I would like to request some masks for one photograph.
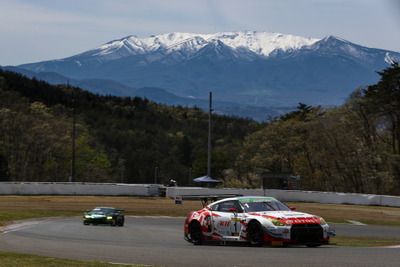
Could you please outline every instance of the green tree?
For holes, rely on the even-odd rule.
[[[388,127],[391,133],[391,138],[390,142],[392,147],[393,153],[400,155],[400,68],[398,63],[393,63],[392,66],[378,73],[381,77],[380,81],[376,84],[368,87],[364,92],[367,100],[372,112],[380,114],[385,119],[380,126]]]
[[[0,149],[0,181],[9,181],[10,179],[10,173],[8,167],[8,163],[7,159],[4,155],[2,151]]]

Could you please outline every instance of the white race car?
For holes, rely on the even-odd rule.
[[[200,245],[207,241],[220,241],[221,243],[234,242],[245,242],[251,246],[274,245],[272,246],[295,245],[305,245],[309,247],[314,247],[329,244],[330,238],[335,236],[334,232],[325,221],[322,217],[295,211],[273,197],[243,196],[222,199],[208,205],[201,210],[189,213],[185,221],[184,228],[184,235],[186,240],[196,245]]]

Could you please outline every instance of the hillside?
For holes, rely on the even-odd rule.
[[[173,179],[182,185],[188,184],[191,177],[206,175],[207,154],[208,114],[197,108],[188,108],[180,106],[170,107],[137,97],[122,97],[94,94],[78,88],[65,85],[54,86],[36,79],[31,79],[13,72],[0,70],[0,180],[23,181],[57,181],[151,183],[163,183]],[[224,116],[212,115],[213,159],[212,172],[215,178],[223,178],[223,170],[230,168],[245,136],[255,130],[258,124],[251,120]],[[72,131],[75,119],[75,173],[71,173],[72,145]]]
[[[207,151],[208,115],[198,108],[174,107],[157,104],[147,99],[94,94],[68,85],[52,86],[36,79],[29,79],[13,72],[0,71],[0,180],[23,181],[123,182],[128,183],[164,183],[172,179],[177,180],[179,185],[191,185],[191,179],[207,173]],[[212,177],[222,180],[225,187],[255,188],[298,188],[302,190],[393,195],[400,195],[400,100],[400,66],[394,62],[390,67],[376,73],[382,78],[376,84],[353,91],[342,106],[328,108],[300,103],[296,110],[262,124],[246,119],[216,115],[212,115]],[[74,151],[72,140],[76,140]]]

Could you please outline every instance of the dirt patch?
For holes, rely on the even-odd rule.
[[[186,201],[181,205],[175,205],[173,200],[169,198],[153,197],[121,197],[99,196],[0,196],[0,210],[23,210],[46,211],[59,211],[82,212],[87,209],[91,209],[100,206],[109,206],[124,209],[126,214],[166,214],[184,215],[193,210],[197,210],[202,208],[200,201]]]
[[[154,215],[152,214],[167,215],[184,216],[191,211],[202,209],[201,201],[184,201],[182,205],[176,205],[172,199],[159,197],[120,197],[98,196],[12,196],[4,195],[0,197],[0,210],[20,210],[43,211],[67,211],[81,213],[87,209],[91,209],[97,206],[108,206],[125,209],[126,214]],[[345,205],[310,203],[291,203],[285,203],[289,206],[295,206],[297,211],[301,211],[317,215],[324,217],[328,221],[341,221],[352,220],[371,223],[377,223],[400,224],[400,208],[373,206]]]

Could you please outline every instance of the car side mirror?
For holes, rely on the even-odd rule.
[[[290,207],[290,210],[294,211],[295,209],[296,211],[296,207]]]

